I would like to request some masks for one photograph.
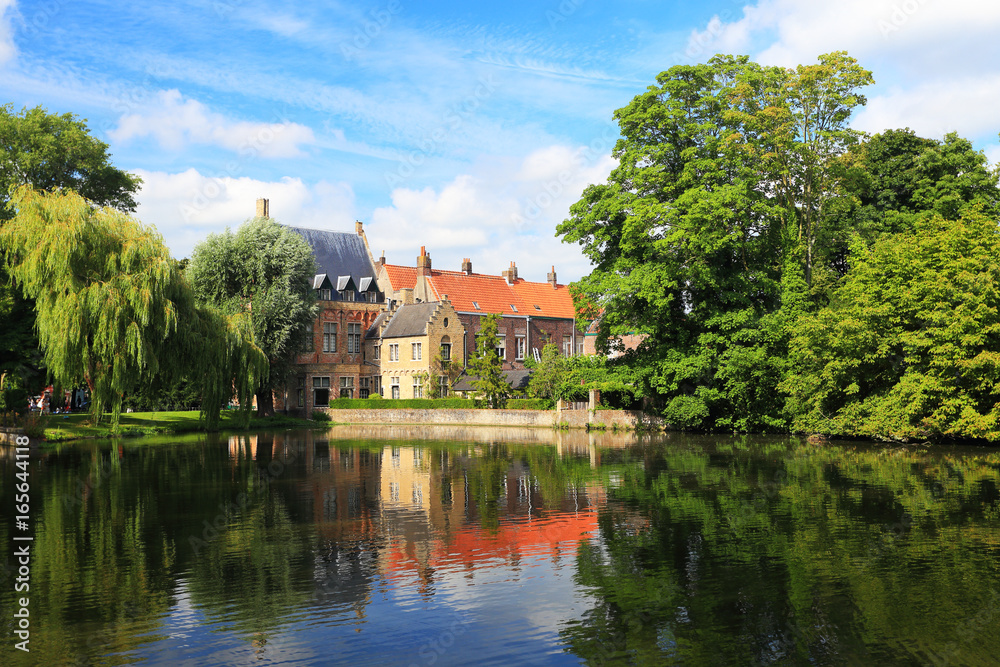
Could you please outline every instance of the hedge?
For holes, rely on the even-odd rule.
[[[480,407],[474,399],[452,398],[430,399],[385,399],[379,398],[357,399],[337,398],[331,400],[329,404],[331,409],[476,409]],[[507,409],[533,410],[548,410],[553,408],[553,402],[547,399],[509,399],[507,405]]]

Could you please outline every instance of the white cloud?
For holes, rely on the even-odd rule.
[[[806,0],[760,0],[757,4],[745,6],[739,18],[734,11],[715,16],[702,31],[693,31],[688,42],[688,53],[707,56],[719,52],[756,53],[760,63],[788,66],[812,62],[818,54],[845,49],[857,57],[888,52],[903,53],[925,64],[934,64],[934,45],[943,41],[963,52],[968,45],[976,43],[975,35],[990,36],[1000,25],[1000,5],[992,0],[957,0],[947,3],[930,0],[845,0],[835,3]]]
[[[349,231],[353,231],[355,214],[354,193],[349,184],[322,182],[310,186],[297,178],[285,178],[274,183],[247,178],[210,178],[193,169],[174,174],[136,170],[144,182],[138,197],[139,206],[136,215],[143,223],[155,225],[175,257],[190,256],[191,250],[210,233],[223,231],[227,227],[235,228],[255,213],[256,199],[268,198],[271,217],[284,224],[294,226]]]
[[[16,0],[0,0],[0,67],[14,60],[17,54],[17,49],[13,37],[13,30],[11,20],[16,11]]]
[[[220,114],[212,112],[197,100],[185,99],[177,89],[158,92],[154,101],[139,112],[123,115],[116,128],[108,133],[114,141],[126,142],[137,137],[154,136],[162,147],[180,151],[190,144],[216,145],[249,157],[257,155],[270,158],[302,156],[299,145],[316,143],[312,129],[299,124],[287,122],[277,116],[272,123],[233,121]]]
[[[874,133],[885,129],[908,127],[921,136],[940,138],[948,132],[957,132],[964,137],[975,137],[990,133],[994,136],[998,129],[996,110],[1000,105],[1000,73],[988,77],[930,82],[907,89],[895,89],[885,94],[871,98],[866,108],[857,113],[851,126],[861,130]]]
[[[510,160],[479,164],[471,174],[460,175],[439,190],[398,188],[391,193],[392,205],[374,210],[368,234],[374,252],[386,250],[389,263],[412,264],[420,246],[426,246],[437,268],[459,270],[462,257],[471,257],[476,271],[498,274],[513,260],[517,263],[520,275],[529,280],[543,281],[551,265],[555,264],[561,282],[573,281],[591,270],[589,264],[577,247],[564,244],[555,237],[555,227],[567,217],[570,205],[576,202],[587,184],[604,182],[615,164],[603,147],[572,147],[556,145],[534,151],[518,163]]]

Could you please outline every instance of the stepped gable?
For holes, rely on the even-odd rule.
[[[382,334],[382,338],[396,338],[426,335],[428,323],[439,305],[439,302],[426,302],[424,303],[402,305],[396,310]]]
[[[357,233],[289,227],[305,239],[313,249],[318,274],[327,274],[332,281],[348,276],[353,279],[354,285],[360,285],[364,278],[374,279],[375,271],[363,240]]]

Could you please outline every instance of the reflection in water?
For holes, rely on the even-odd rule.
[[[293,432],[82,444],[43,454],[32,465],[32,512],[36,527],[31,586],[31,655],[0,644],[1,664],[245,664],[449,664],[482,663],[887,664],[994,664],[1000,647],[1000,455],[991,450],[877,449],[848,444],[817,447],[794,439],[706,438],[512,429],[351,426],[323,433]],[[0,612],[9,631],[14,598],[9,569],[1,573]],[[1,462],[0,508],[13,507],[13,462]],[[10,545],[11,524],[4,521],[0,536]]]

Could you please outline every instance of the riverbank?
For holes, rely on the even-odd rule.
[[[90,414],[46,415],[41,422],[44,432],[43,441],[51,443],[90,438],[131,437],[192,432],[205,430],[198,411],[177,411],[173,412],[143,412],[121,414],[118,432],[113,432],[109,423],[92,424]],[[222,412],[219,430],[260,430],[280,428],[306,429],[327,428],[330,423],[277,415],[267,418],[252,418],[248,426],[242,427],[238,424],[237,415],[231,412]]]

